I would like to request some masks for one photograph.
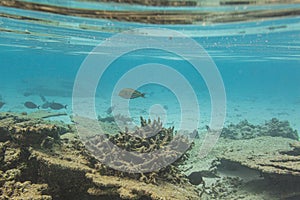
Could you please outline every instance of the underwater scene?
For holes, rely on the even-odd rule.
[[[233,199],[270,200],[295,200],[300,199],[300,33],[300,0],[160,0],[154,1],[142,0],[0,0],[0,199],[48,199],[58,200],[65,199],[92,200],[96,199],[187,200]]]

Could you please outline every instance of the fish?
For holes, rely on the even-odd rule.
[[[33,94],[34,93],[30,92],[27,91],[23,93],[23,96],[27,97],[33,95]]]
[[[47,101],[41,105],[41,108],[46,109],[50,107],[51,104],[52,103]]]
[[[39,109],[40,106],[39,106],[32,102],[28,101],[24,103],[24,105],[26,108],[33,109],[37,109],[35,108]]]
[[[67,105],[60,104],[60,103],[53,102],[49,104],[51,105],[49,107],[54,110],[59,110],[64,108],[67,109]]]
[[[0,101],[0,110],[2,108],[5,103],[5,102]]]
[[[132,99],[136,98],[141,97],[145,98],[145,93],[142,93],[138,91],[131,88],[125,88],[123,89],[119,92],[119,96],[125,99]]]
[[[210,178],[219,178],[221,177],[208,170],[204,170],[202,171],[195,171],[193,172],[189,175],[186,177],[188,178],[190,183],[194,185],[198,185],[202,183],[203,183],[203,177]]]
[[[46,98],[44,97],[46,96],[40,95],[39,95],[41,99],[43,102],[47,102]]]
[[[194,185],[198,185],[202,183],[203,183],[203,178],[201,172],[192,172],[191,174],[187,176],[188,179],[190,183]]]
[[[211,128],[207,125],[205,127],[208,132],[211,132]]]
[[[196,129],[191,133],[188,135],[193,139],[199,139],[200,137],[199,133]]]
[[[110,106],[106,111],[106,112],[109,116],[115,108],[115,106]]]

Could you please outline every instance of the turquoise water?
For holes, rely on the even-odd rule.
[[[114,35],[131,29],[144,27],[165,28],[178,31],[191,38],[203,47],[216,65],[221,75],[226,93],[226,116],[225,123],[236,122],[243,119],[252,120],[257,123],[275,117],[289,120],[294,128],[299,129],[300,125],[297,116],[300,110],[300,95],[299,82],[300,68],[299,51],[300,21],[299,16],[291,17],[264,19],[246,22],[218,23],[206,23],[191,25],[153,25],[131,22],[125,22],[77,17],[5,7],[1,7],[1,11],[4,15],[1,19],[1,35],[0,39],[1,63],[0,72],[2,76],[0,82],[2,100],[6,103],[0,111],[33,111],[24,108],[23,102],[32,101],[38,104],[42,104],[39,94],[43,95],[50,101],[56,101],[68,105],[68,113],[72,114],[72,94],[73,86],[77,73],[86,57],[94,48]],[[158,63],[170,66],[186,77],[192,86],[199,101],[201,112],[200,128],[209,122],[211,107],[209,92],[201,75],[197,74],[187,61],[167,52],[152,50],[142,50],[124,56],[113,63],[102,79],[105,84],[97,89],[96,95],[98,99],[95,106],[98,114],[105,117],[105,110],[111,105],[110,98],[114,85],[123,74],[136,66],[147,63]],[[63,4],[57,1],[46,1],[52,5],[66,6],[72,8],[96,8],[110,10],[153,10],[157,9],[172,10],[228,11],[245,9],[250,10],[299,8],[299,4],[289,5],[249,6],[245,8],[241,6],[201,7],[152,7],[111,3],[102,3],[98,4],[67,1]],[[148,98],[131,101],[132,117],[137,119],[139,114],[149,115],[149,106],[156,104],[168,107],[167,115],[175,115],[180,111],[180,105],[170,90],[164,87],[147,85],[144,89]],[[24,16],[47,21],[20,20],[5,15]],[[171,122],[175,123],[180,118],[173,116]],[[31,93],[28,97],[23,93]]]
[[[299,55],[300,17],[277,18],[265,20],[219,24],[177,25],[150,25],[132,22],[124,22],[65,16],[5,7],[1,7],[1,11],[6,14],[20,15],[42,19],[49,19],[49,23],[41,23],[23,20],[1,17],[1,28],[6,31],[1,32],[0,42],[1,60],[1,76],[0,84],[2,100],[6,103],[0,111],[30,111],[22,105],[26,101],[32,101],[38,104],[42,104],[39,94],[43,95],[50,101],[54,101],[69,105],[67,111],[72,114],[72,95],[73,85],[78,71],[86,57],[94,48],[114,35],[123,31],[141,27],[164,28],[178,31],[193,39],[205,49],[217,67],[222,77],[226,92],[227,108],[225,123],[236,122],[245,119],[258,123],[273,117],[289,120],[292,126],[299,130],[300,124],[298,117],[300,110],[300,91],[299,86],[300,64]],[[114,85],[118,79],[125,73],[136,66],[147,63],[158,63],[170,66],[177,70],[189,80],[198,98],[201,110],[200,128],[209,122],[211,107],[209,92],[201,75],[197,74],[187,61],[181,59],[167,52],[152,50],[142,50],[123,57],[113,63],[103,78],[105,84],[96,91],[96,96],[100,98],[95,105],[98,115],[105,116],[105,111],[111,104],[109,99]],[[148,117],[151,105],[158,104],[168,107],[166,111],[169,116],[168,124],[173,124],[181,118],[177,114],[180,110],[179,104],[171,91],[164,87],[147,85],[139,89],[146,91],[148,98],[132,100],[130,106],[133,119],[141,115]],[[107,4],[107,9],[140,9],[141,7],[119,6]],[[81,24],[89,25],[89,29],[80,28]],[[32,95],[24,96],[26,92]],[[230,10],[231,7],[222,7]],[[143,7],[150,10],[154,8]],[[282,5],[284,9],[288,5]]]
[[[258,199],[271,199],[267,192],[281,199],[295,199],[300,195],[292,187],[285,191],[285,187],[298,184],[298,166],[299,146],[293,151],[283,151],[291,148],[289,143],[294,141],[281,137],[264,137],[263,132],[275,129],[275,136],[287,130],[283,130],[274,118],[288,121],[293,130],[300,131],[300,80],[300,16],[298,16],[300,4],[288,4],[215,6],[216,1],[196,1],[208,3],[203,6],[177,7],[163,7],[99,2],[44,0],[23,0],[27,7],[9,6],[4,4],[10,1],[0,1],[0,92],[0,112],[34,113],[38,111],[63,112],[67,115],[51,117],[47,119],[78,125],[78,133],[82,142],[97,140],[98,129],[82,129],[87,132],[80,132],[80,128],[95,128],[87,122],[81,127],[75,118],[79,115],[90,118],[110,121],[112,116],[122,130],[123,126],[139,125],[141,115],[146,119],[161,119],[165,128],[174,126],[176,131],[189,131],[189,136],[195,128],[199,133],[199,140],[195,139],[190,158],[181,166],[185,175],[193,171],[200,171],[206,183],[196,186],[205,193],[206,199],[215,199],[214,192],[231,196],[238,194],[240,177],[244,180],[245,191],[252,187],[248,193],[240,192],[244,199],[250,193]],[[162,13],[173,12],[184,18],[207,13],[202,20],[189,21],[185,23],[154,23],[151,13],[157,11]],[[220,130],[220,126],[239,123],[244,120],[254,125],[269,123],[257,127],[245,125],[232,126],[234,138],[227,136],[218,140],[215,133]],[[229,172],[222,172],[220,156],[224,152],[229,155],[229,162],[242,164],[238,167],[228,164]],[[146,96],[132,99],[127,99],[119,93],[125,89],[132,88]],[[93,12],[85,9],[97,9],[107,12],[113,19],[91,15],[82,17],[78,14]],[[134,18],[118,18],[124,11],[141,12]],[[44,104],[53,102],[61,104],[61,108],[43,108]],[[148,12],[152,21],[142,23],[144,12]],[[41,108],[31,108],[24,102],[32,102]],[[38,10],[30,3],[45,3]],[[218,183],[221,190],[216,192],[208,187],[214,188]],[[117,131],[109,124],[107,129]],[[72,134],[61,135],[68,139]],[[266,162],[262,161],[263,155],[268,158]],[[82,146],[78,145],[81,151],[86,154]],[[283,129],[287,128],[287,123],[283,122]],[[208,172],[219,175],[211,177]],[[55,156],[51,149],[45,149]],[[166,17],[157,15],[155,19]],[[225,179],[232,176],[238,179]],[[283,198],[278,194],[283,191]],[[226,160],[222,165],[226,167]],[[224,187],[231,180],[229,186]],[[261,138],[248,138],[262,136]],[[266,171],[262,170],[266,165]],[[247,167],[255,169],[251,171]]]

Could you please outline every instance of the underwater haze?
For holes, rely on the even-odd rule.
[[[228,148],[225,141],[219,149],[228,149],[235,141],[245,140],[242,144],[250,144],[254,152],[259,143],[251,142],[257,135],[270,136],[273,143],[273,136],[283,140],[288,138],[297,142],[300,129],[300,80],[300,2],[293,1],[268,4],[263,1],[158,1],[147,6],[144,1],[91,1],[70,0],[66,1],[44,0],[23,0],[21,1],[1,1],[0,9],[0,112],[27,115],[34,114],[41,115],[43,119],[74,125],[73,108],[78,108],[84,111],[96,110],[90,115],[104,123],[112,123],[116,115],[126,127],[129,120],[139,127],[141,117],[153,120],[160,118],[163,126],[191,131],[196,130],[200,138],[195,138],[196,147],[191,154],[195,156],[201,147],[199,140],[214,129],[213,116],[220,116],[220,124],[225,128],[221,133],[220,140],[228,139]],[[214,66],[217,73],[216,82],[223,85],[209,86],[210,82],[198,72],[192,61],[200,59],[203,54],[208,61],[199,63],[209,66]],[[187,82],[194,96],[192,97],[186,87],[179,78],[164,70],[152,72],[145,70],[140,75],[133,75],[126,83],[125,75],[140,66],[167,66],[170,71],[174,71]],[[214,194],[205,191],[211,190],[198,185],[199,199],[229,199],[244,194],[250,195],[250,191],[239,193],[228,189],[228,195]],[[182,168],[186,175],[193,171],[200,171],[210,188],[218,178],[207,177],[203,175],[205,167],[192,158]],[[93,55],[97,55],[94,65],[106,70],[101,76],[92,70],[85,80],[78,81],[79,72],[88,65]],[[188,58],[166,50],[151,48],[158,38],[168,50],[168,46],[177,45],[178,52],[188,50]],[[300,190],[293,188],[295,196],[276,193],[273,187],[264,198],[285,199],[297,199]],[[137,50],[135,41],[123,39],[116,42],[114,37],[123,38],[122,34],[145,38],[145,48]],[[271,133],[261,133],[267,130],[270,122],[283,127],[292,132],[281,137],[280,127]],[[218,169],[219,177],[238,177],[246,183],[249,172],[240,171],[241,176],[228,174]],[[202,48],[203,52],[185,46],[190,40]],[[293,180],[299,181],[299,163],[295,163],[296,169],[287,168],[296,174]],[[134,97],[119,93],[124,87],[127,93],[131,87],[135,90]],[[86,87],[80,96],[74,96],[74,91],[80,87],[80,82]],[[229,156],[225,160],[236,163],[244,163],[234,159]],[[170,85],[152,81],[153,80],[168,80]],[[229,179],[222,179],[224,185],[231,185]],[[84,91],[90,89],[93,96],[86,96]],[[98,78],[97,85],[91,86],[93,78]],[[245,168],[256,168],[245,161]],[[109,57],[113,61],[107,66],[105,62]],[[218,109],[219,101],[225,105],[219,110],[213,110]],[[121,53],[122,48],[129,49],[125,54]],[[269,175],[274,173],[267,170],[261,170]],[[246,129],[251,132],[250,136],[243,132]],[[181,34],[174,37],[168,33]],[[191,102],[195,96],[197,103]],[[238,127],[244,123],[248,127]],[[261,195],[252,198],[261,199]],[[109,52],[106,45],[111,45]],[[140,30],[151,30],[144,33]],[[116,54],[110,52],[115,49]],[[125,101],[127,107],[122,106]],[[93,102],[88,105],[84,102]]]

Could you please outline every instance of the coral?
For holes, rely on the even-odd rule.
[[[233,139],[248,139],[257,137],[262,136],[268,136],[279,137],[290,138],[295,140],[299,140],[299,137],[297,131],[292,129],[288,121],[281,121],[275,118],[270,119],[272,120],[266,122],[262,125],[255,125],[251,124],[246,120],[242,121],[236,125],[232,124],[222,129],[221,137]]]
[[[88,140],[85,145],[92,149],[94,155],[101,155],[98,159],[103,163],[111,162],[113,166],[122,167],[122,176],[130,177],[149,183],[158,184],[156,183],[160,180],[168,181],[174,183],[183,183],[187,182],[186,177],[181,173],[177,166],[183,163],[189,156],[186,152],[189,148],[190,144],[187,138],[181,135],[174,135],[174,128],[163,128],[160,120],[151,122],[151,120],[146,121],[141,117],[141,127],[130,133],[128,129],[115,135],[105,135],[106,139],[101,136],[97,136]],[[127,154],[121,154],[119,149],[129,151],[131,158],[129,159]],[[110,170],[102,170],[102,174],[108,174],[115,173]],[[146,173],[132,173],[133,168]],[[120,149],[114,148],[113,145],[117,145]],[[150,153],[155,151],[155,155]],[[162,168],[158,166],[167,166]],[[105,152],[109,149],[109,153]]]
[[[40,119],[33,119],[27,116],[11,114],[12,113],[0,113],[0,131],[1,133],[0,138],[0,142],[10,140],[18,143],[23,146],[36,145],[34,144],[40,145],[45,139],[50,137],[57,140],[61,134],[65,133],[69,131],[69,127],[67,127],[47,122]]]
[[[0,130],[1,134],[0,141],[0,199],[131,199],[200,199],[194,187],[188,183],[182,185],[185,176],[181,174],[176,165],[170,165],[160,172],[153,172],[146,174],[128,174],[112,169],[95,159],[85,147],[81,141],[77,139],[75,133],[70,133],[61,136],[62,127],[42,120],[29,118],[26,116],[15,115],[13,113],[0,115]],[[121,133],[115,136],[110,136],[111,141],[122,142],[121,137],[126,137]],[[131,149],[139,148],[137,143],[132,143]],[[165,132],[159,135],[163,140]],[[171,133],[172,129],[162,129]],[[169,180],[174,180],[177,184],[170,183]],[[151,127],[151,123],[148,123],[144,125]],[[160,139],[158,144],[164,144]],[[156,122],[156,125],[161,124]]]
[[[289,122],[287,121],[281,121],[275,118],[273,118],[269,121],[268,121],[261,127],[262,131],[260,135],[269,136],[277,136],[281,137],[290,138],[295,140],[299,140],[299,136],[296,130],[293,130],[290,126]]]
[[[0,189],[0,199],[19,200],[28,200],[32,199],[39,200],[52,200],[52,197],[48,195],[44,195],[43,192],[48,189],[46,184],[33,184],[29,181],[21,182],[10,181],[6,181],[2,186]]]
[[[19,149],[15,150],[9,148],[10,144],[9,142],[4,143],[6,144],[0,143],[1,147],[6,147],[6,150],[3,150],[5,154],[3,159],[0,164],[0,199],[10,199],[14,200],[33,199],[47,200],[53,199],[48,195],[44,195],[44,193],[47,189],[47,184],[33,184],[29,181],[20,182],[22,174],[23,160],[22,156],[24,155]]]
[[[221,135],[221,137],[233,139],[248,139],[253,138],[258,136],[259,132],[259,126],[256,126],[251,124],[246,120],[244,120],[242,121],[235,125],[236,124],[231,124],[226,127],[223,128]]]

